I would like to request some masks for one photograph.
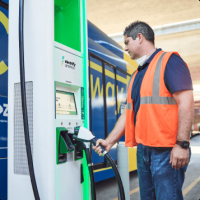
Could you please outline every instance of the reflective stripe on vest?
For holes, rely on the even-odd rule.
[[[134,109],[132,107],[132,104],[131,103],[127,103],[126,105],[126,109],[130,110]]]
[[[154,75],[153,84],[152,96],[142,97],[140,99],[140,104],[166,104],[175,105],[177,104],[174,98],[172,97],[161,97],[159,96],[160,86],[160,79],[161,67],[163,58],[166,53],[165,51],[160,57],[157,63]]]
[[[166,104],[175,105],[177,104],[174,98],[172,97],[163,97],[153,96],[149,96],[147,97],[141,97],[140,102],[140,104],[164,104],[162,105]]]

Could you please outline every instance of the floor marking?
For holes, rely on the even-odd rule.
[[[131,194],[135,193],[139,191],[139,187],[137,188],[133,189],[135,190],[130,191],[130,195],[133,195]],[[118,198],[114,198],[116,199],[112,199],[114,200],[118,200]]]
[[[183,190],[183,196],[184,196],[197,184],[200,180],[200,176],[187,187]]]
[[[195,161],[189,162],[189,164],[187,165],[189,165],[197,161],[198,160],[193,160]]]
[[[139,191],[139,187],[137,188],[133,189],[135,190],[130,191],[130,195],[131,195],[136,192]]]

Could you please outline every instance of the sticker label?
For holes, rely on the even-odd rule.
[[[121,106],[121,115],[123,112],[126,104],[125,103],[121,103],[120,108]]]
[[[84,109],[85,105],[84,94],[84,89],[85,88],[81,87],[81,119],[84,120],[85,118],[85,113]]]

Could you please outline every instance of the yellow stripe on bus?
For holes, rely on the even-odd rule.
[[[105,75],[113,79],[115,79],[115,77],[114,73],[110,72],[109,70],[105,69]]]
[[[102,73],[102,67],[91,61],[90,62],[90,67],[95,70],[101,73]]]
[[[95,70],[101,73],[102,73],[102,67],[95,63],[91,61],[90,62],[90,67]],[[122,77],[118,75],[116,77],[117,81],[119,81],[125,84],[128,84],[129,80],[129,77],[125,78]],[[113,79],[115,79],[115,75],[114,73],[109,71],[110,70],[105,69],[105,75]]]
[[[96,170],[94,170],[94,173],[107,170],[113,168],[111,167],[107,167],[109,168],[104,168]]]
[[[4,13],[0,11],[0,21],[3,25],[6,30],[6,31],[8,35],[8,21],[9,21],[7,17]]]

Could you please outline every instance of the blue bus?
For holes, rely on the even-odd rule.
[[[8,97],[8,0],[3,0],[1,1],[0,2],[0,181],[0,199],[5,200],[7,199],[7,128],[8,108],[7,110],[8,104],[7,103]]]
[[[136,62],[131,60],[129,56],[125,53],[120,45],[110,38],[104,33],[94,25],[88,21],[88,50],[89,54],[88,58],[89,68],[90,96],[90,127],[91,131],[95,134],[96,138],[106,138],[113,129],[125,106],[126,99],[127,87],[131,74],[136,70],[137,66]],[[110,178],[114,176],[114,174],[111,168],[107,162],[104,157],[100,157],[95,153],[93,151],[92,158],[94,165],[95,174],[94,174],[96,182]],[[137,170],[136,159],[136,148],[129,148],[129,171]],[[112,149],[110,150],[110,154],[117,164],[117,145],[114,145]],[[120,141],[124,141],[125,137],[121,137]]]

